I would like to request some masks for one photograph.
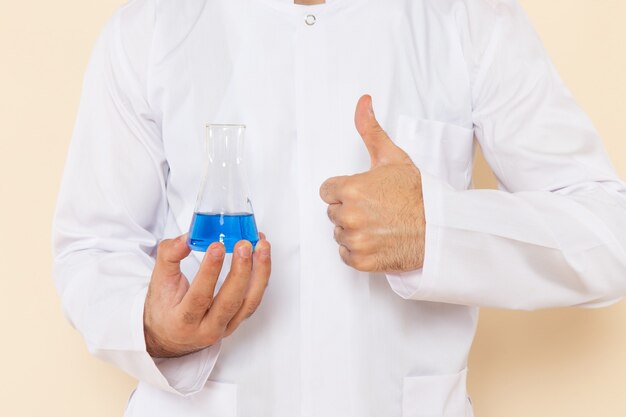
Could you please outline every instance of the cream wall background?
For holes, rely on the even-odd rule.
[[[77,334],[63,318],[50,275],[50,227],[52,212],[80,93],[82,77],[96,35],[121,0],[81,1],[77,0],[19,1],[0,0],[0,194],[3,200],[0,209],[0,361],[0,416],[103,417],[121,416],[134,381],[113,368],[90,357]],[[537,312],[483,311],[478,334],[471,357],[470,389],[478,417],[621,417],[626,416],[626,310],[625,302],[607,309],[590,311],[569,309]],[[622,24],[626,9],[625,0],[520,0],[540,33],[563,78],[595,122],[622,178],[626,178],[626,46],[626,25]],[[493,186],[493,179],[484,162],[478,160],[475,183],[481,188]]]

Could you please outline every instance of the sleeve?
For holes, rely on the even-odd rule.
[[[155,261],[156,246],[162,238],[168,207],[165,191],[168,173],[159,127],[152,115],[146,96],[146,84],[150,39],[155,16],[148,1],[134,1],[120,10],[110,21],[99,38],[87,69],[77,121],[68,154],[53,224],[54,279],[66,315],[71,323],[83,336],[89,351],[97,357],[120,368],[134,377],[164,390],[183,395],[190,395],[202,389],[216,361],[219,351],[219,344],[181,358],[153,360],[146,351],[143,323],[143,309],[148,286]]]
[[[467,305],[530,310],[542,308],[571,306],[600,307],[616,302],[626,293],[626,187],[611,167],[600,138],[589,120],[559,78],[542,45],[520,6],[513,0],[501,0],[491,9],[493,24],[484,38],[486,46],[470,71],[473,75],[473,112],[475,135],[498,180],[499,190],[456,190],[438,179],[425,174],[423,180],[426,223],[425,263],[422,270],[387,275],[394,292],[405,298]],[[475,27],[482,31],[487,26],[479,23]]]

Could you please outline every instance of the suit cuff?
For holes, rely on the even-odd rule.
[[[105,360],[120,364],[132,375],[138,379],[162,390],[184,396],[192,395],[200,391],[206,383],[219,355],[221,343],[209,347],[197,352],[177,358],[153,358],[148,354],[144,334],[144,308],[147,289],[143,289],[135,298],[132,309],[131,322],[131,335],[132,347],[131,351],[99,351],[93,353]]]

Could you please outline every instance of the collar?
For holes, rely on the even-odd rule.
[[[350,1],[348,0],[326,0],[325,3],[313,5],[305,5],[295,4],[293,0],[259,0],[282,12],[288,13],[299,14],[307,13],[308,12],[312,14],[323,14],[335,9],[343,3]]]

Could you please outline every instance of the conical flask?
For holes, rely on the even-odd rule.
[[[205,252],[211,243],[220,242],[224,244],[227,253],[232,253],[235,244],[241,240],[248,240],[255,246],[259,239],[251,201],[248,196],[248,192],[243,155],[244,147],[245,125],[228,125],[208,124],[206,128],[206,164],[189,233],[188,244],[192,250]]]

